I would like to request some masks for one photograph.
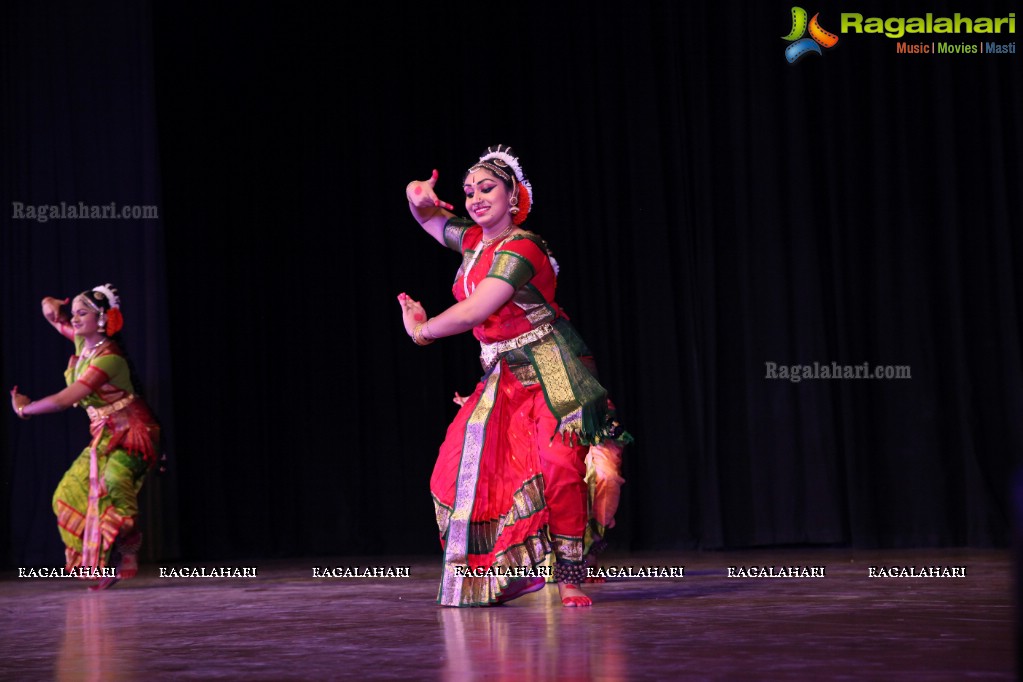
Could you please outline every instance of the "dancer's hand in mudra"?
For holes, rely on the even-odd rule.
[[[59,299],[52,297],[46,297],[41,301],[42,312],[46,320],[52,325],[56,325],[66,320],[64,315],[61,310],[61,307],[69,303],[68,299]]]
[[[17,385],[10,391],[12,408],[16,414],[23,419],[27,419],[27,415],[23,415],[19,410],[32,402],[28,397],[18,392]]]
[[[418,208],[425,208],[432,207],[453,210],[453,205],[440,200],[437,196],[434,190],[438,177],[438,171],[434,169],[430,178],[424,181],[413,181],[409,183],[406,189],[406,196],[409,203]]]
[[[398,302],[402,309],[402,313],[403,323],[407,333],[411,336],[416,327],[427,320],[427,316],[423,307],[420,302],[414,300],[406,294],[404,293],[398,295]]]

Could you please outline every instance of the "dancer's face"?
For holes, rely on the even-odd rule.
[[[463,187],[466,198],[465,205],[469,215],[475,222],[486,229],[491,228],[502,229],[510,223],[512,216],[509,211],[511,207],[511,193],[504,183],[490,172],[484,169],[480,169],[469,174],[465,179]]]
[[[86,337],[98,333],[98,322],[99,314],[89,307],[80,295],[73,300],[71,311],[71,324],[75,331],[76,335]]]

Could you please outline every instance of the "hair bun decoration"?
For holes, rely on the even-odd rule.
[[[95,294],[102,294],[106,301],[109,308],[116,309],[120,307],[120,301],[115,288],[109,283],[92,288],[93,298],[97,300],[101,300]]]
[[[119,308],[113,308],[106,313],[106,332],[108,336],[112,336],[118,333],[123,327],[123,316]]]
[[[108,336],[112,336],[118,333],[124,326],[123,316],[120,310],[120,300],[116,289],[109,283],[92,288],[90,292],[93,299],[97,301],[105,301],[107,308],[104,314],[105,318],[104,330]]]
[[[512,222],[516,225],[520,225],[525,222],[531,208],[531,199],[530,192],[522,182],[518,182],[519,193],[518,206],[518,211],[514,216]]]

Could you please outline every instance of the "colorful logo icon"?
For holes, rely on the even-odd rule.
[[[782,38],[792,43],[785,48],[786,59],[792,65],[808,54],[815,53],[822,55],[822,48],[833,48],[838,42],[838,36],[822,28],[818,21],[819,13],[815,15],[807,22],[808,15],[805,9],[793,6],[791,10],[792,16],[792,28],[789,34]],[[810,37],[803,37],[808,30]]]

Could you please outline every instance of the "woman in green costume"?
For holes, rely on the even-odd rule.
[[[138,568],[137,555],[142,540],[138,525],[138,493],[146,475],[156,461],[160,427],[146,404],[135,392],[131,367],[118,341],[123,319],[116,290],[106,283],[76,296],[71,305],[70,317],[61,309],[68,301],[49,297],[42,300],[42,312],[48,323],[76,345],[65,374],[68,387],[57,393],[34,401],[12,388],[12,408],[23,419],[80,406],[88,412],[92,439],[62,478],[52,499],[61,537],[65,544],[66,570],[87,579],[100,579],[93,588],[107,588],[119,579],[135,577]]]

